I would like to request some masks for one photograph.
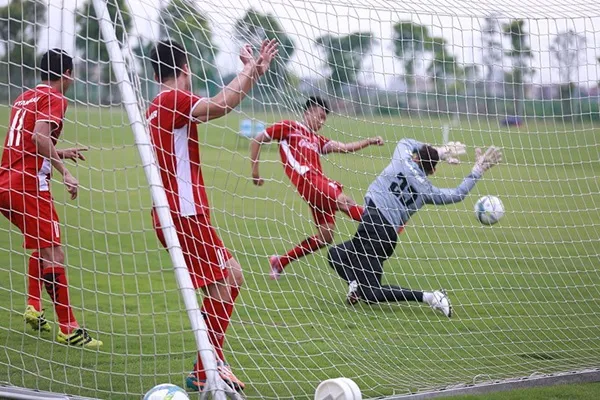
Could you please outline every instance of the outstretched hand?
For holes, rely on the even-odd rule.
[[[270,39],[272,40],[265,39],[262,43],[257,57],[255,59],[253,52],[253,47],[249,44],[245,44],[240,50],[240,59],[244,66],[250,66],[255,68],[256,73],[260,76],[264,75],[269,68],[272,61],[278,53],[278,43],[276,39]]]
[[[497,148],[494,146],[490,146],[484,154],[480,148],[476,148],[475,152],[475,156],[476,160],[473,170],[474,173],[482,174],[491,168],[499,163],[502,159],[502,154],[499,148]]]
[[[275,38],[270,40],[264,40],[261,46],[258,57],[256,61],[257,71],[260,76],[264,75],[269,68],[271,63],[278,53],[278,46],[279,44]]]

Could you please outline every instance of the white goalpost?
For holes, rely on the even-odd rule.
[[[600,7],[589,1],[564,6],[552,0],[484,4],[469,0],[458,5],[416,2],[275,0],[6,0],[0,3],[0,131],[8,132],[12,104],[18,95],[39,83],[38,59],[47,49],[61,47],[74,57],[74,80],[58,148],[87,146],[86,161],[64,163],[81,184],[79,198],[71,201],[56,173],[51,186],[60,224],[71,303],[79,323],[105,344],[96,351],[58,344],[58,326],[51,301],[42,288],[41,303],[52,329],[49,333],[32,330],[22,319],[32,287],[29,251],[22,248],[23,235],[6,217],[0,216],[0,397],[14,399],[138,399],[156,385],[170,383],[184,388],[199,350],[207,373],[207,393],[188,393],[189,398],[313,399],[319,383],[336,378],[352,379],[366,399],[428,398],[569,383],[600,382],[600,184],[600,59],[595,44],[600,38]],[[327,218],[310,208],[286,174],[281,158],[289,155],[276,140],[261,147],[259,187],[252,178],[250,142],[279,120],[306,123],[303,107],[310,96],[322,98],[332,110],[318,134],[342,144],[382,136],[384,145],[321,156],[324,175],[342,185],[344,193],[362,206],[368,187],[389,163],[399,140],[409,138],[434,145],[457,141],[467,144],[467,154],[458,165],[439,164],[430,179],[435,187],[456,188],[473,167],[475,147],[502,147],[504,161],[485,175],[463,202],[445,206],[426,206],[413,216],[400,235],[393,256],[383,264],[383,283],[424,291],[446,290],[454,311],[451,319],[416,301],[346,304],[348,286],[329,265],[326,246],[300,257],[317,233],[315,218]],[[202,295],[195,291],[175,229],[144,114],[159,90],[149,56],[158,40],[173,40],[186,49],[193,93],[212,98],[240,72],[239,49],[248,42],[256,51],[264,39],[279,40],[279,54],[239,107],[222,118],[198,125],[198,145],[213,227],[243,270],[244,280],[224,341],[224,360],[247,388],[239,395],[222,382],[202,311]],[[502,199],[506,213],[496,225],[483,226],[472,211],[479,197],[490,195]],[[358,223],[337,211],[331,245],[343,242],[355,236]],[[158,242],[150,212],[155,205],[170,252]],[[271,279],[271,256],[291,259],[278,280]]]

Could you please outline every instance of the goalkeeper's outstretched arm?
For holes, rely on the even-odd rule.
[[[480,148],[476,149],[476,162],[470,174],[466,176],[462,183],[458,187],[450,189],[440,189],[430,184],[430,187],[426,189],[421,189],[425,196],[424,201],[428,204],[442,205],[456,203],[462,201],[473,188],[477,182],[487,170],[498,164],[502,158],[502,154],[498,148],[492,146],[483,154]]]

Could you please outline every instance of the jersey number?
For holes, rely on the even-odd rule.
[[[409,185],[407,180],[405,176],[400,172],[396,177],[399,182],[394,182],[390,185],[389,189],[399,200],[403,205],[407,208],[415,202],[418,196],[418,194],[413,187]]]
[[[7,147],[19,146],[21,141],[22,135],[22,130],[24,122],[24,118],[26,113],[26,109],[19,109],[16,113],[8,133]]]

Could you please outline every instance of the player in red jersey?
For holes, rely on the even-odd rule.
[[[175,227],[194,286],[204,292],[202,311],[205,317],[209,339],[216,351],[219,374],[230,386],[239,391],[243,390],[245,385],[235,377],[225,362],[222,348],[226,332],[243,277],[240,265],[225,248],[210,220],[210,212],[201,169],[197,124],[221,117],[237,106],[258,78],[265,73],[277,52],[277,42],[268,40],[263,43],[257,58],[253,58],[252,49],[248,44],[241,49],[240,58],[244,66],[240,74],[218,94],[211,98],[202,98],[190,92],[191,82],[187,56],[182,46],[174,42],[159,42],[150,54],[156,80],[161,83],[160,93],[155,97],[147,111],[147,115],[152,141]],[[206,375],[199,354],[194,369],[185,381],[188,389],[200,391],[206,386]],[[153,210],[153,219],[158,238],[166,249],[166,242],[155,210]]]
[[[4,145],[0,167],[0,212],[22,231],[25,239],[24,248],[34,250],[29,261],[28,304],[24,317],[27,323],[35,329],[45,332],[51,331],[41,307],[41,285],[42,281],[54,305],[60,328],[57,339],[60,343],[87,348],[99,348],[103,343],[91,337],[86,330],[80,327],[71,309],[64,263],[64,253],[61,246],[59,221],[50,190],[50,175],[53,168],[61,174],[67,191],[74,200],[78,193],[78,180],[69,173],[62,159],[85,160],[82,154],[84,147],[58,150],[55,146],[62,130],[67,101],[64,95],[72,83],[73,60],[67,53],[59,49],[52,49],[42,56],[40,66],[42,84],[26,91],[16,99],[12,107],[8,133]]]
[[[278,279],[286,266],[291,262],[314,252],[332,242],[335,228],[335,213],[339,210],[359,222],[364,209],[342,191],[343,187],[340,183],[327,178],[322,170],[319,156],[330,153],[346,153],[358,151],[372,145],[383,145],[383,138],[376,137],[349,143],[333,141],[318,134],[325,122],[330,110],[326,101],[318,97],[310,97],[304,105],[303,123],[292,121],[282,121],[271,126],[253,140],[251,147],[252,178],[255,185],[262,186],[264,182],[259,173],[259,158],[261,145],[274,140],[279,141],[280,156],[286,173],[302,198],[310,205],[313,218],[318,230],[317,234],[308,238],[282,256],[271,256],[270,261],[270,275],[272,279]]]

